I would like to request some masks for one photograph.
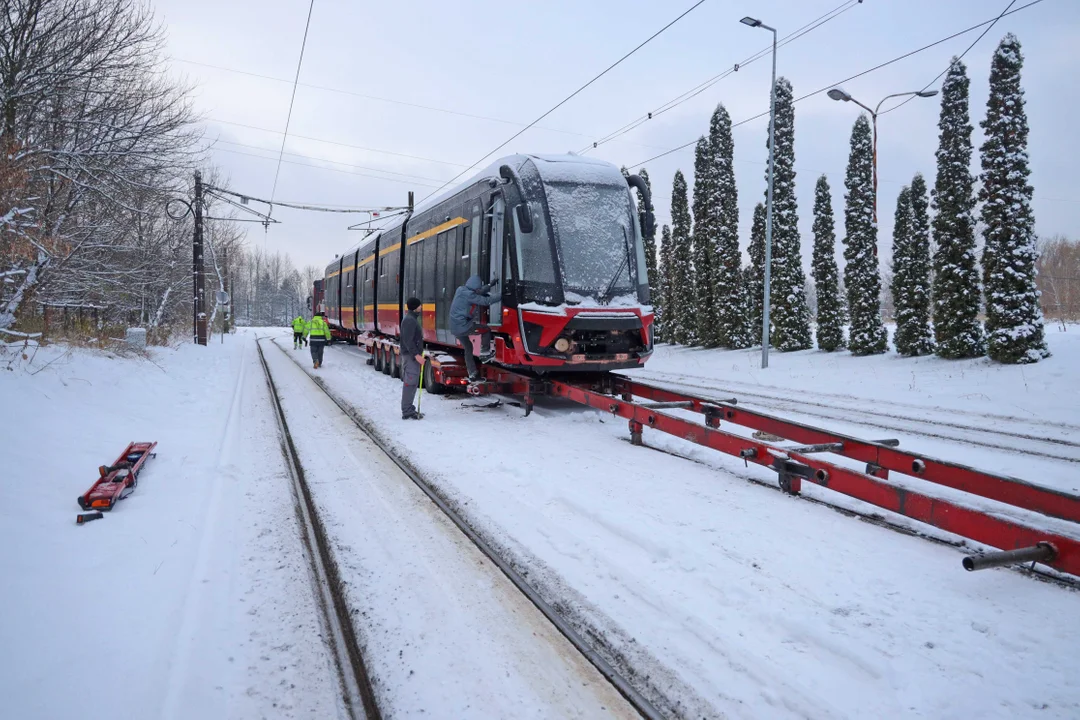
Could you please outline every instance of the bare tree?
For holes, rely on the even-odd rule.
[[[1080,241],[1070,240],[1061,235],[1057,235],[1038,242],[1039,257],[1036,263],[1036,285],[1041,294],[1042,311],[1046,318],[1057,320],[1065,328],[1065,323],[1080,321]]]

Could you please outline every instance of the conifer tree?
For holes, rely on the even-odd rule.
[[[921,174],[916,174],[910,188],[905,186],[898,197],[893,231],[893,277],[891,287],[895,309],[897,326],[894,341],[898,354],[912,356],[926,355],[934,351],[933,336],[929,325],[930,303],[930,270],[926,186]]]
[[[1035,282],[1036,240],[1031,202],[1033,189],[1027,182],[1029,174],[1027,147],[1028,127],[1020,78],[1023,59],[1018,39],[1010,33],[1003,38],[992,59],[987,117],[981,124],[987,138],[981,147],[982,183],[980,194],[984,242],[983,263],[989,357],[1002,363],[1032,363],[1050,355],[1045,341],[1043,320]]]
[[[672,320],[669,324],[671,329],[670,340],[680,344],[688,344],[692,341],[695,322],[695,288],[692,261],[691,221],[689,205],[687,184],[681,171],[676,171],[673,183],[671,210],[673,224],[671,231],[672,252],[671,259],[671,303],[667,310]]]
[[[978,317],[980,306],[980,291],[976,260],[973,179],[969,169],[973,149],[971,138],[973,129],[969,121],[969,82],[964,64],[955,57],[943,83],[939,128],[939,147],[937,151],[937,171],[932,199],[935,214],[932,223],[935,243],[933,289],[933,323],[938,355],[947,358],[977,357],[986,353],[985,337]]]
[[[839,294],[839,272],[835,256],[835,228],[830,189],[826,176],[822,174],[817,181],[815,190],[814,221],[813,277],[816,285],[817,301],[817,344],[820,349],[829,352],[845,347],[845,342],[843,325],[846,321],[844,307]]]
[[[802,265],[795,186],[794,115],[792,85],[786,78],[779,78],[776,83],[775,133],[772,252],[770,307],[770,318],[773,329],[769,336],[772,346],[783,352],[810,348],[812,344],[809,322],[809,313],[805,296],[805,276]]]
[[[693,275],[696,301],[691,332],[693,345],[715,346],[715,329],[716,307],[713,281],[713,259],[716,253],[716,235],[713,215],[709,206],[714,193],[715,177],[712,148],[707,136],[701,136],[695,148],[695,184],[693,192]]]
[[[733,164],[734,146],[730,116],[723,105],[718,105],[711,119],[709,140],[712,157],[712,189],[708,203],[711,227],[715,235],[715,254],[712,260],[713,297],[715,302],[714,341],[721,346],[735,348],[749,347],[751,343],[747,330],[738,230],[738,197]]]
[[[657,270],[658,280],[658,289],[652,300],[654,308],[656,329],[654,333],[654,340],[658,342],[662,341],[666,342],[670,340],[671,335],[670,328],[669,310],[672,306],[671,295],[672,284],[670,278],[672,264],[671,255],[672,243],[670,227],[665,224],[662,229],[659,253],[659,265]]]
[[[755,207],[753,215],[750,243],[748,250],[750,261],[744,279],[748,301],[748,327],[750,331],[750,335],[755,341],[759,341],[763,322],[764,275],[766,225],[766,207],[764,203],[758,203]]]
[[[861,114],[853,125],[849,160],[845,181],[846,189],[844,255],[846,262],[844,273],[850,317],[849,347],[854,355],[880,354],[887,350],[887,334],[880,313],[881,282],[877,251],[877,230],[873,215],[874,195],[872,176],[872,149],[870,124],[866,116]]]

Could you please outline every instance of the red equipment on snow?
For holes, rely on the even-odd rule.
[[[117,501],[131,494],[137,485],[138,475],[147,459],[157,454],[151,451],[157,446],[156,442],[131,442],[111,466],[99,466],[99,477],[85,494],[79,496],[77,500],[82,510],[111,510]]]

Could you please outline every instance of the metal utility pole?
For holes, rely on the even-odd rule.
[[[777,31],[773,28],[765,25],[759,20],[745,16],[740,22],[751,27],[759,27],[773,33],[772,56],[772,75],[770,109],[767,210],[764,271],[762,339],[762,356],[761,365],[762,369],[768,368],[768,358],[770,338],[771,253],[771,246],[774,211],[773,195],[775,168],[775,119]]]
[[[207,345],[206,319],[204,300],[205,290],[203,245],[203,215],[202,211],[203,189],[200,171],[196,171],[194,175],[194,206],[193,210],[194,220],[193,255],[193,307],[194,341],[197,345]]]
[[[912,91],[887,95],[872,109],[857,100],[840,88],[833,88],[828,91],[827,96],[836,101],[853,102],[870,113],[872,120],[873,145],[872,156],[873,188],[873,220],[876,227],[878,221],[877,208],[878,184],[877,155],[877,121],[881,105],[885,100],[896,97],[911,96],[926,98],[932,97],[938,94],[937,90]]]

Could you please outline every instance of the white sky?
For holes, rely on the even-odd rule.
[[[316,0],[285,152],[275,199],[344,206],[402,205],[410,188],[418,200],[480,158],[693,4],[693,0],[660,3],[643,0],[548,0],[541,2],[402,0],[383,3]],[[195,104],[215,145],[212,157],[236,191],[270,197],[308,6],[308,0],[157,0],[152,4],[168,35],[167,51],[172,71],[196,85]],[[577,151],[769,45],[770,33],[737,22],[748,13],[777,28],[781,37],[840,5],[842,0],[708,0],[702,6],[499,153]],[[1076,237],[1080,210],[1080,182],[1073,166],[1080,146],[1073,119],[1080,104],[1079,2],[1046,0],[1001,21],[964,57],[969,69],[976,152],[972,170],[978,173],[979,122],[985,114],[991,53],[1005,32],[1015,32],[1022,43],[1037,231],[1042,235],[1061,233]],[[778,73],[791,79],[796,98],[999,14],[1009,0],[868,0],[778,51]],[[770,66],[767,57],[726,78],[702,94],[589,154],[638,170],[639,162],[703,134],[716,102],[724,102],[735,122],[767,109]],[[796,104],[796,169],[803,252],[809,259],[814,185],[819,173],[829,173],[839,242],[843,235],[843,178],[856,106],[832,101],[823,93]],[[888,256],[896,194],[920,170],[933,187],[939,98],[916,100],[879,119],[879,245]],[[362,217],[277,209],[270,232],[249,224],[249,243],[287,252],[298,265],[324,265],[361,237],[344,229]],[[853,96],[872,106],[889,93],[921,89],[978,36],[979,29],[844,85]],[[741,236],[746,246],[753,205],[764,196],[767,116],[735,129]],[[647,164],[660,223],[668,223],[672,175],[680,167],[692,182],[693,147]],[[183,61],[192,61],[289,81],[270,80]]]

